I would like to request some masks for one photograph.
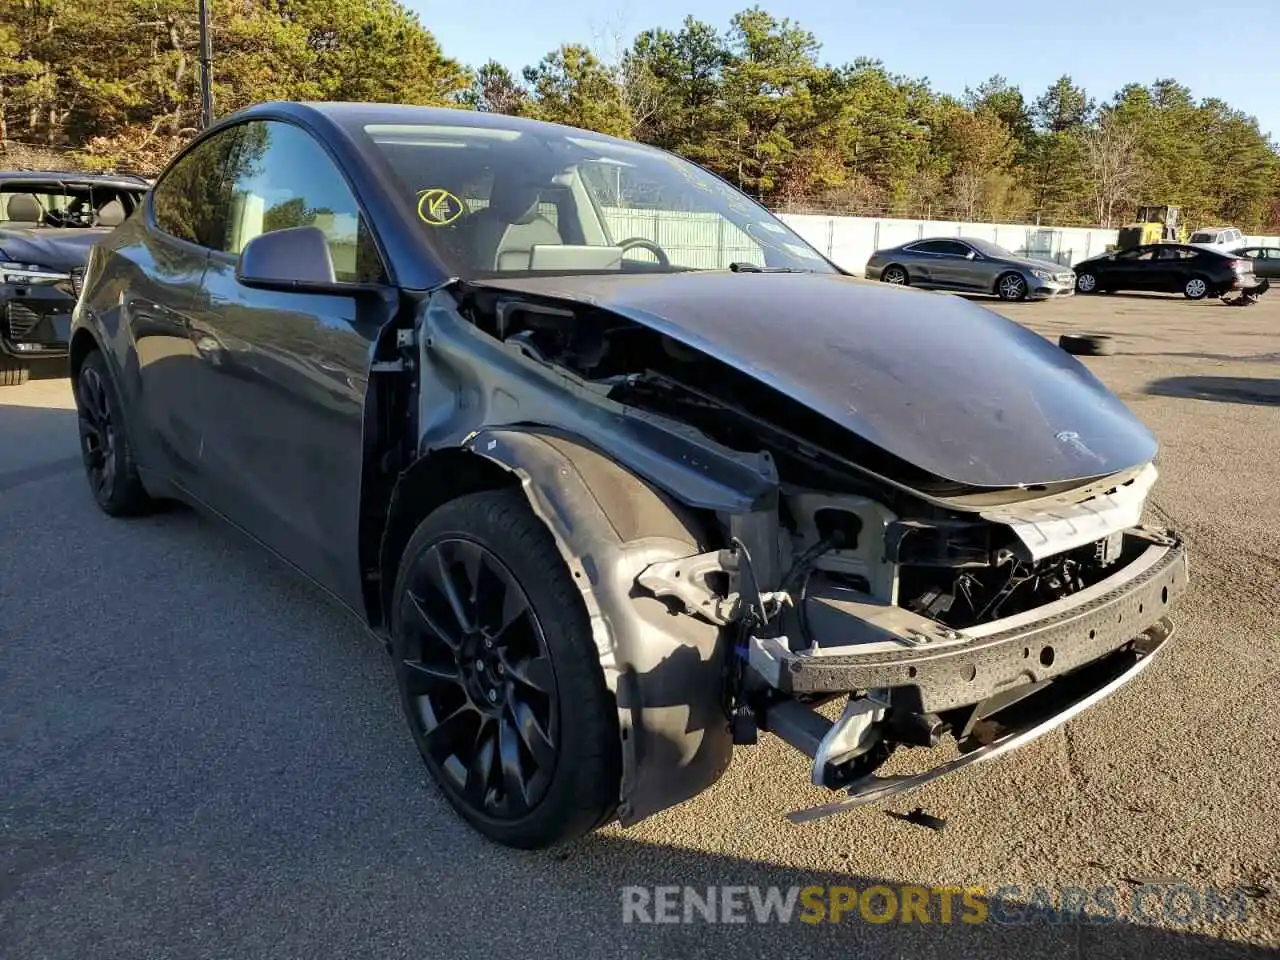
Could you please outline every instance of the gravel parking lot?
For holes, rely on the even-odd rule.
[[[56,377],[0,391],[0,909],[0,957],[22,958],[570,956],[1229,957],[1271,957],[1280,945],[1280,633],[1280,293],[1246,309],[1160,297],[1116,296],[995,307],[1048,336],[1079,329],[1115,335],[1118,355],[1086,361],[1161,438],[1153,514],[1190,538],[1193,580],[1171,649],[1133,684],[1068,726],[1010,757],[957,774],[911,796],[798,827],[780,815],[830,797],[808,784],[805,763],[773,741],[745,749],[715,789],[628,832],[613,828],[559,853],[517,854],[488,845],[463,828],[428,782],[400,717],[388,662],[357,624],[283,566],[231,532],[182,508],[136,522],[109,521],[96,511],[79,472],[70,388]],[[1115,886],[1123,916],[1140,884],[1174,883],[1244,894],[1245,918],[1209,923],[1162,915],[1122,923],[867,923],[850,913],[841,924],[623,924],[620,888],[629,885],[866,885],[872,884],[979,885],[1013,906],[1033,888]],[[918,807],[949,822],[939,833],[887,815]]]

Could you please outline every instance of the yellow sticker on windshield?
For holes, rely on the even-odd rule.
[[[457,220],[465,210],[463,203],[453,194],[442,188],[433,188],[421,192],[417,208],[418,217],[425,223],[432,226],[446,226]]]

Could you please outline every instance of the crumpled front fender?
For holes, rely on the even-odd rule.
[[[548,527],[579,588],[588,611],[604,677],[618,704],[623,766],[618,815],[625,826],[696,795],[717,781],[731,760],[732,742],[724,704],[726,643],[719,627],[691,616],[673,614],[664,602],[635,587],[637,574],[655,562],[689,556],[708,549],[696,519],[687,509],[582,441],[534,428],[506,428],[480,431],[467,439],[467,448],[518,475],[532,508]]]

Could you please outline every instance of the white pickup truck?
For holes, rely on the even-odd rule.
[[[1193,232],[1188,242],[1192,245],[1227,251],[1234,249],[1244,243],[1244,236],[1238,228],[1230,227],[1210,227],[1199,229]]]

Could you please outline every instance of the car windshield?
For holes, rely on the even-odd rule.
[[[144,192],[144,187],[133,189],[115,184],[65,182],[56,180],[24,180],[0,180],[0,228],[40,227],[81,228],[116,224],[131,212]]]
[[[447,265],[463,277],[536,273],[657,272],[724,269],[736,263],[781,270],[836,272],[812,247],[757,203],[695,165],[663,151],[568,129],[449,124],[369,124],[363,129],[398,180],[406,203],[415,210],[425,238]]]

